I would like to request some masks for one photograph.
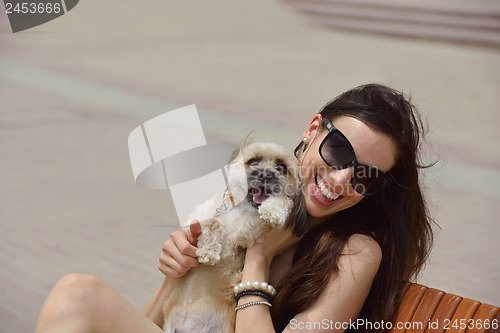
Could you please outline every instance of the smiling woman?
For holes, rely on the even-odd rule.
[[[313,312],[317,307],[317,301],[323,295],[336,293],[339,299],[345,297],[345,303],[333,301],[338,308],[325,318],[345,321],[358,317],[374,322],[390,321],[401,299],[405,281],[414,278],[422,267],[430,251],[433,237],[431,223],[420,188],[418,178],[420,137],[423,132],[422,123],[414,106],[399,92],[381,85],[371,84],[352,89],[331,101],[313,118],[303,134],[303,139],[294,152],[301,162],[304,186],[306,191],[306,207],[315,228],[300,241],[294,255],[292,267],[277,287],[278,292],[272,312],[276,330],[281,331],[295,318],[303,318],[301,314],[311,311],[316,314],[305,318],[313,318],[323,311]],[[358,258],[363,252],[367,257],[372,258],[361,271],[369,270],[370,263],[377,265],[376,274],[366,276],[353,283],[361,288],[364,278],[369,287],[356,298],[354,290],[346,293],[337,290],[343,275],[357,265],[364,266],[362,258]],[[381,328],[367,331],[385,331]],[[363,234],[368,238],[358,238]]]

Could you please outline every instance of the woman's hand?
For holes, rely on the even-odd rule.
[[[259,261],[265,263],[268,267],[275,256],[279,255],[296,243],[301,239],[298,237],[294,236],[291,229],[282,230],[274,229],[265,235],[263,239],[254,244],[251,248],[247,249],[246,256],[246,261]]]
[[[171,233],[170,238],[163,244],[159,259],[158,267],[161,272],[168,277],[177,278],[181,277],[187,273],[192,268],[198,266],[199,263],[196,256],[197,244],[197,240],[201,232],[201,227],[199,221],[194,220],[189,230],[177,230]]]

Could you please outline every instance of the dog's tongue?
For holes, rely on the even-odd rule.
[[[253,195],[253,199],[254,203],[258,204],[259,205],[263,203],[269,196],[268,195],[263,192],[265,191],[258,191],[260,192]]]

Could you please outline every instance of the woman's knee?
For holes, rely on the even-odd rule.
[[[100,312],[99,308],[105,301],[104,293],[106,286],[104,282],[95,276],[82,274],[68,274],[61,278],[52,289],[47,298],[40,312],[39,323],[39,327],[52,327],[50,326],[66,323],[80,327],[87,327],[91,326],[98,316]]]
[[[91,305],[95,303],[100,303],[98,298],[102,295],[103,291],[106,287],[104,282],[96,276],[84,274],[69,274],[62,277],[56,284],[51,292],[52,293],[56,294],[58,301],[73,302],[82,305]]]

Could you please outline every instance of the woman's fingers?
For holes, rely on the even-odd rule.
[[[193,257],[191,258],[196,258],[196,252],[197,248],[189,242],[188,232],[183,230],[173,231],[170,236],[170,240],[174,243],[168,245],[174,245],[167,248],[173,256],[179,257],[179,255]]]
[[[171,233],[170,238],[163,244],[158,263],[158,267],[161,272],[167,276],[177,278],[186,274],[190,269],[199,265],[196,254],[196,246],[198,237],[201,232],[201,227],[199,221],[195,220],[188,230],[177,230]]]
[[[167,256],[160,256],[158,267],[161,272],[167,276],[175,278],[178,278],[184,275],[188,272],[190,268],[180,265],[173,257]]]
[[[263,239],[255,243],[251,248],[247,249],[246,256],[249,258],[255,257],[256,258],[264,258],[270,263],[274,256],[282,254],[284,251],[294,244],[298,242],[300,238],[293,235],[293,233],[290,229],[282,230],[277,229],[273,229],[263,237]]]
[[[199,221],[197,220],[192,220],[194,221],[190,224],[190,228],[188,232],[188,239],[189,243],[195,246],[197,245],[197,240],[199,236],[201,233],[201,226]]]

